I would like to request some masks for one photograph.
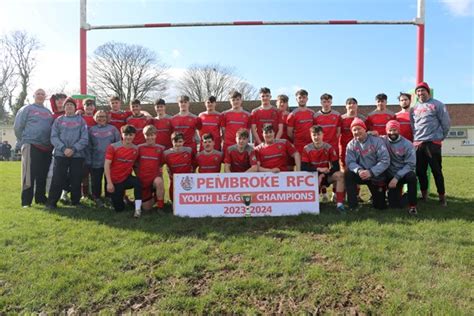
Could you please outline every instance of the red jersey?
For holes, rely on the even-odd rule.
[[[143,131],[144,127],[150,124],[151,124],[151,119],[143,114],[139,116],[131,116],[126,119],[126,124],[132,125],[136,129],[136,133],[133,142],[135,145],[139,145],[145,143],[145,137],[143,133]]]
[[[395,114],[396,115],[396,119],[400,124],[400,134],[411,142],[413,142],[413,133],[410,120],[410,113],[408,112],[404,112],[400,111]]]
[[[389,110],[380,111],[376,109],[376,110],[373,111],[369,113],[366,122],[367,130],[370,131],[377,131],[379,135],[379,136],[384,135],[386,135],[386,125],[388,121],[396,119],[395,118],[395,114]]]
[[[194,162],[192,149],[189,147],[181,147],[181,150],[177,151],[176,149],[172,148],[165,150],[163,155],[164,161],[168,168],[168,172],[170,176],[170,180],[172,181],[172,175],[176,173],[193,173],[193,164]]]
[[[281,111],[279,112],[280,116],[280,123],[284,124],[283,125],[283,132],[281,138],[282,139],[290,140],[290,139],[287,132],[287,120],[289,113],[290,112],[284,111],[286,112]]]
[[[353,139],[353,135],[350,127],[355,117],[357,117],[361,119],[361,120],[365,122],[366,118],[363,116],[358,114],[357,116],[351,117],[346,113],[342,115],[341,116],[341,133],[339,139],[339,149],[341,166],[345,166],[345,157],[347,144]]]
[[[215,144],[213,149],[220,150],[221,148],[221,129],[222,125],[221,123],[222,119],[221,117],[221,113],[217,112],[210,113],[206,112],[199,113],[199,117],[201,120],[202,127],[199,131],[199,135],[201,136],[207,133],[212,134]],[[203,150],[203,146],[201,141],[201,150]]]
[[[236,144],[236,134],[238,130],[244,128],[249,131],[251,126],[250,113],[244,110],[237,111],[232,109],[222,112],[222,127],[225,128],[224,143],[224,152],[230,146]]]
[[[338,144],[339,138],[338,131],[341,126],[341,116],[339,112],[332,110],[326,114],[321,110],[315,113],[315,117],[314,124],[322,127],[324,135],[323,136],[323,141],[331,145],[337,152],[338,150]]]
[[[263,126],[266,124],[272,124],[275,135],[278,131],[278,127],[280,123],[280,116],[278,110],[272,106],[268,109],[264,109],[262,105],[259,107],[254,109],[251,113],[251,124],[256,125],[257,133],[259,137],[263,143]]]
[[[310,129],[314,124],[314,111],[308,108],[302,108],[298,107],[289,114],[287,122],[289,127],[293,127],[293,137],[294,141],[293,143],[300,154],[302,153],[304,146],[312,142],[311,136]]]
[[[120,183],[126,180],[128,176],[132,173],[132,169],[137,158],[138,154],[138,148],[134,145],[128,148],[124,146],[121,141],[108,145],[106,152],[105,159],[111,161],[110,171],[111,179],[113,183]]]
[[[214,149],[212,152],[200,151],[196,156],[196,162],[198,166],[198,173],[220,173],[221,168],[221,164],[223,160],[223,153]]]
[[[157,117],[151,120],[150,124],[153,124],[157,130],[156,135],[156,143],[161,145],[165,147],[165,149],[168,149],[172,147],[171,137],[172,131],[173,133],[171,122],[171,116],[169,115],[164,116],[166,117],[160,118]]]
[[[196,139],[196,131],[202,127],[201,119],[195,115],[191,113],[187,114],[188,115],[183,115],[177,114],[171,118],[171,125],[174,131],[183,133],[184,137],[184,146],[190,147],[195,154],[197,148]]]
[[[301,160],[303,162],[309,163],[312,167],[317,168],[327,168],[332,169],[332,162],[337,162],[339,158],[334,148],[329,144],[323,142],[321,147],[317,148],[313,143],[306,145],[303,152]]]
[[[92,115],[87,115],[83,114],[82,117],[86,123],[87,127],[89,128],[96,125],[97,124],[94,119],[94,116]]]
[[[252,146],[248,144],[247,145],[242,152],[239,151],[237,143],[227,148],[225,156],[224,163],[229,164],[231,172],[244,172],[248,170],[252,166],[256,165],[257,161],[254,150]]]
[[[287,171],[288,167],[288,157],[293,156],[296,151],[295,147],[288,141],[283,139],[275,139],[272,144],[267,144],[263,143],[256,147],[255,150],[256,159],[260,162],[260,166],[267,168],[278,168],[282,171]]]
[[[138,146],[138,156],[137,163],[138,161],[137,175],[139,179],[142,184],[150,185],[156,177],[161,176],[162,174],[161,166],[163,165],[163,154],[165,150],[164,146],[157,144],[151,146],[145,143]]]
[[[126,119],[133,114],[131,113],[133,112],[120,110],[118,111],[112,111],[112,109],[109,113],[110,118],[109,123],[117,128],[120,133],[121,131],[121,127],[126,124]]]

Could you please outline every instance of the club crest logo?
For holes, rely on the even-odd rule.
[[[182,178],[180,184],[182,188],[186,191],[190,191],[193,187],[193,178],[189,176],[184,176],[186,177]]]

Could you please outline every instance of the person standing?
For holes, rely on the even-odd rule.
[[[15,118],[14,126],[14,130],[17,141],[16,149],[21,149],[22,165],[22,184],[21,203],[22,207],[30,207],[34,196],[36,204],[45,204],[47,200],[45,192],[46,188],[46,179],[51,159],[51,152],[52,148],[50,139],[51,133],[51,126],[53,122],[53,117],[51,111],[44,106],[46,95],[44,89],[37,89],[34,94],[34,103],[21,107]]]
[[[201,120],[202,124],[199,134],[201,138],[200,151],[204,150],[204,145],[202,139],[202,135],[209,133],[212,135],[214,142],[214,149],[220,152],[222,143],[221,137],[222,131],[221,124],[222,126],[222,116],[220,112],[216,111],[216,99],[214,96],[210,96],[205,102],[206,111],[200,113],[198,116]]]
[[[280,120],[281,116],[279,112],[271,103],[271,90],[266,87],[262,87],[259,92],[261,103],[262,104],[251,112],[251,129],[254,141],[255,146],[257,146],[263,142],[261,138],[263,134],[263,126],[267,124],[272,124],[274,131],[277,131],[275,138],[280,139],[283,132],[283,124]]]
[[[157,116],[153,119],[151,124],[155,125],[156,131],[156,143],[165,147],[166,150],[172,147],[171,138],[172,128],[171,124],[171,120],[172,116],[168,115],[166,112],[166,104],[165,100],[160,98],[155,103],[155,109]]]
[[[369,132],[376,136],[386,135],[386,123],[391,120],[395,119],[395,113],[387,109],[387,95],[383,93],[375,95],[376,105],[376,109],[368,114],[365,122]]]
[[[201,119],[189,111],[190,103],[190,98],[186,95],[181,95],[178,99],[179,112],[171,118],[171,124],[173,131],[182,133],[185,141],[184,146],[189,147],[192,149],[194,156],[197,152],[197,145],[196,138],[198,138],[197,133],[198,130],[201,129],[202,125]]]
[[[288,116],[287,123],[287,132],[290,139],[293,139],[293,144],[301,156],[303,151],[303,150],[306,145],[312,143],[310,132],[310,128],[315,124],[314,118],[315,114],[313,110],[312,110],[307,107],[308,97],[308,93],[305,89],[301,89],[296,92],[296,99],[299,106],[291,112]]]
[[[422,82],[417,85],[415,90],[418,100],[410,112],[410,119],[414,136],[414,144],[416,148],[416,173],[420,183],[420,188],[423,200],[427,199],[428,180],[427,173],[428,164],[433,174],[439,198],[439,203],[443,206],[447,206],[444,178],[442,170],[442,163],[441,144],[448,134],[450,127],[450,118],[445,105],[431,96],[429,84]]]
[[[400,124],[400,135],[407,139],[411,142],[413,142],[413,133],[410,120],[410,112],[411,96],[410,94],[401,92],[398,98],[401,110],[394,115],[396,115],[396,119]]]

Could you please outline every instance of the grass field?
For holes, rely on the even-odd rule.
[[[71,313],[215,313],[257,314],[262,313],[397,314],[469,315],[473,313],[474,231],[474,158],[445,158],[444,165],[449,207],[439,208],[434,194],[427,203],[420,203],[418,218],[409,217],[404,210],[375,211],[365,206],[356,214],[340,215],[333,210],[333,205],[322,205],[320,216],[304,215],[294,217],[237,219],[200,219],[178,218],[168,213],[148,214],[137,220],[131,219],[131,212],[117,214],[110,210],[61,208],[51,212],[37,206],[25,210],[20,207],[20,165],[16,162],[0,162],[0,314],[14,314],[22,312]]]

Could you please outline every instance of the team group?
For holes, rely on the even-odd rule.
[[[428,84],[423,82],[415,88],[417,103],[410,109],[411,94],[399,93],[401,111],[395,114],[387,109],[387,96],[382,93],[375,96],[376,108],[365,117],[359,114],[357,99],[351,98],[346,99],[346,113],[341,114],[332,109],[332,95],[321,94],[321,109],[316,112],[307,107],[308,91],[301,89],[295,95],[298,106],[290,114],[287,95],[278,95],[275,108],[271,103],[271,91],[267,87],[259,90],[261,105],[249,113],[242,108],[242,95],[235,90],[228,96],[232,108],[221,113],[216,111],[216,98],[211,96],[205,101],[206,110],[196,116],[189,111],[189,96],[179,96],[179,113],[173,116],[167,115],[165,100],[159,99],[155,104],[156,118],[142,110],[139,100],[131,101],[130,110],[122,110],[122,102],[117,96],[109,99],[110,111],[96,110],[94,100],[86,99],[83,107],[78,108],[75,100],[59,93],[51,97],[52,112],[44,106],[46,94],[41,88],[34,93],[35,102],[20,109],[15,119],[14,128],[22,158],[22,207],[29,207],[33,201],[54,209],[66,189],[70,192],[72,205],[80,206],[81,196],[92,198],[101,207],[102,182],[115,210],[125,210],[125,190],[134,188],[135,217],[140,217],[142,210],[151,210],[156,203],[157,208],[163,208],[165,191],[161,166],[167,165],[169,177],[169,197],[173,199],[173,173],[219,173],[223,162],[225,172],[246,172],[317,171],[323,201],[327,198],[327,188],[332,185],[337,209],[344,213],[346,196],[349,209],[357,209],[359,201],[359,185],[367,185],[371,193],[373,206],[378,209],[386,208],[387,198],[390,207],[399,208],[407,206],[410,214],[417,214],[417,180],[420,184],[422,199],[426,200],[428,183],[427,166],[431,167],[437,188],[441,205],[447,205],[441,163],[441,143],[447,135],[450,127],[449,115],[444,104],[432,98]],[[52,168],[48,197],[46,197],[46,186],[50,164]],[[407,184],[407,193],[403,194],[403,184]]]

